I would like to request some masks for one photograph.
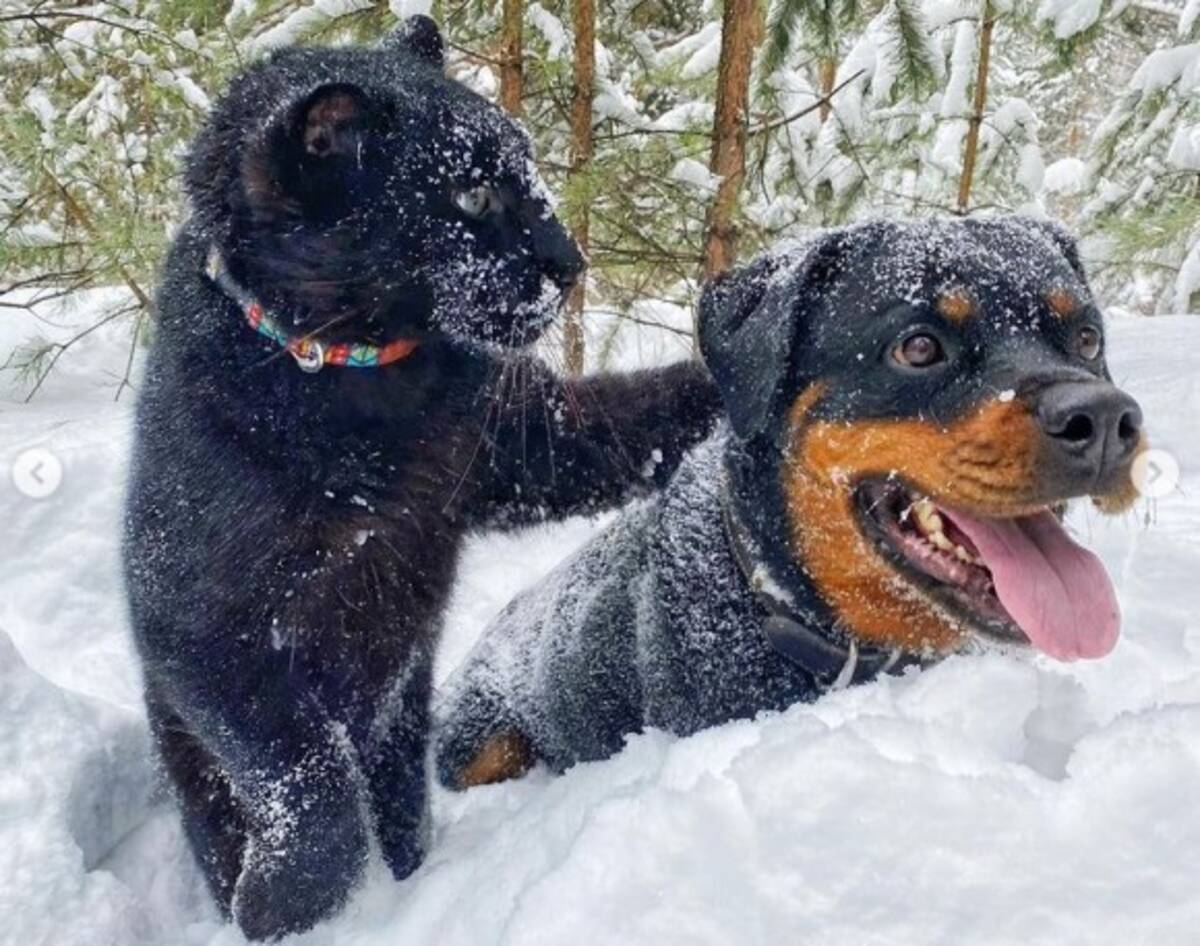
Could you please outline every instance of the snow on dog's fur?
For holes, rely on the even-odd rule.
[[[1102,656],[1115,645],[1119,618],[1114,590],[1097,558],[1065,536],[1055,506],[1086,495],[1117,509],[1131,499],[1130,466],[1142,444],[1140,408],[1113,384],[1104,359],[1102,323],[1070,238],[1056,227],[1016,217],[979,221],[879,222],[827,233],[793,253],[763,259],[710,285],[701,304],[700,343],[729,411],[730,426],[692,453],[663,495],[630,512],[500,615],[450,682],[438,714],[438,770],[447,785],[461,787],[511,777],[540,759],[556,769],[616,753],[627,735],[652,726],[683,734],[813,698],[826,690],[927,661],[985,639],[1034,647],[1060,659]]]

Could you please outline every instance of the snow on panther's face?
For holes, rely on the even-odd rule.
[[[456,337],[517,346],[533,341],[553,318],[584,265],[576,245],[557,218],[538,176],[525,132],[499,109],[442,73],[440,36],[428,20],[376,49],[287,49],[236,80],[193,151],[189,183],[196,209],[215,227],[234,273],[304,331],[318,331],[322,339],[385,342],[401,334],[447,333]]]

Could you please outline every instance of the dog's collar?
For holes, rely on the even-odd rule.
[[[292,337],[252,294],[233,279],[218,248],[212,244],[206,257],[205,272],[209,279],[239,306],[248,324],[257,332],[279,345],[292,356],[301,370],[311,373],[320,371],[326,364],[359,368],[380,367],[405,359],[417,349],[419,343],[416,339],[401,338],[382,346],[363,343],[346,343],[326,344],[307,337]]]
[[[814,630],[795,610],[784,589],[776,582],[766,564],[751,552],[753,540],[735,512],[727,484],[722,490],[721,502],[722,516],[735,561],[746,580],[755,599],[767,614],[763,624],[764,637],[774,651],[814,677],[824,689],[834,690],[869,680],[882,673],[898,673],[910,665],[920,665],[921,659],[898,648],[887,650],[859,643],[850,635],[845,635],[845,643]]]

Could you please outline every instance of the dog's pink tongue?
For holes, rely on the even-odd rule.
[[[954,510],[947,515],[971,540],[992,575],[998,597],[1005,610],[1038,649],[1060,660],[1103,657],[1114,647],[1119,633],[1120,614],[1115,592],[1104,566],[1094,554],[1075,543],[1050,511],[1016,519],[978,519]]]

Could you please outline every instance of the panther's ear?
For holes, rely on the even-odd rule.
[[[356,156],[360,154],[373,117],[369,99],[358,86],[342,83],[322,85],[308,95],[295,111],[291,121],[292,138],[309,158],[324,159],[336,156]]]
[[[252,208],[260,214],[291,213],[335,196],[342,191],[345,177],[362,169],[372,135],[382,124],[382,110],[375,107],[367,93],[358,86],[347,83],[325,83],[299,96],[293,104],[276,115],[261,134],[248,144],[241,165],[241,175],[246,198]]]
[[[721,393],[734,432],[745,441],[766,431],[793,363],[803,317],[818,302],[821,291],[834,279],[850,246],[872,238],[870,227],[860,227],[857,231],[829,230],[792,253],[764,256],[745,267],[716,277],[705,287],[699,304],[698,331],[701,354]]]
[[[706,284],[699,303],[698,320],[698,337],[701,354],[721,393],[734,430],[744,440],[762,431],[773,404],[775,393],[783,379],[791,349],[793,326],[787,310],[764,304],[772,276],[779,270],[782,261],[779,257],[765,256],[745,267],[715,276]]]
[[[445,42],[437,24],[432,18],[422,15],[414,15],[406,18],[383,41],[384,48],[410,54],[440,69],[445,67]]]

